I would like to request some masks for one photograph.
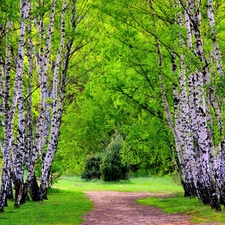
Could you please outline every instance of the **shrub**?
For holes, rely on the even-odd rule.
[[[86,161],[84,170],[81,176],[82,179],[90,180],[91,179],[100,179],[101,174],[100,170],[100,166],[102,162],[102,158],[100,154],[96,155],[94,155],[90,157],[87,158]]]
[[[85,168],[81,176],[82,179],[90,180],[91,179],[100,179],[100,178],[104,181],[114,181],[125,180],[129,179],[129,175],[130,169],[128,163],[124,163],[123,164],[122,159],[120,154],[123,146],[123,141],[122,136],[121,136],[117,134],[112,138],[111,142],[103,153],[101,154],[94,155],[86,159]]]
[[[128,164],[129,163],[123,163],[122,160],[120,153],[122,149],[123,145],[123,141],[122,136],[117,134],[112,140],[105,152],[102,159],[102,163],[100,167],[101,175],[101,179],[104,181],[112,181],[127,180],[129,177],[130,168]]]

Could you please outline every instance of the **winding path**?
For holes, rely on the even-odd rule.
[[[163,213],[160,209],[153,207],[141,205],[136,202],[137,199],[146,198],[150,196],[155,196],[155,194],[146,192],[126,192],[104,191],[92,191],[88,192],[85,192],[85,194],[89,199],[93,201],[94,205],[94,209],[85,216],[84,217],[85,222],[81,225],[194,225],[190,221],[190,217],[186,215],[182,214],[169,214]]]

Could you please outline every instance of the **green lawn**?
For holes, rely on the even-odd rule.
[[[13,207],[14,202],[10,201],[9,203],[9,207],[6,207],[4,213],[0,214],[0,224],[3,225],[48,225],[52,224],[63,225],[79,224],[83,221],[81,217],[88,211],[92,209],[92,204],[90,200],[85,197],[82,192],[74,190],[72,191],[67,191],[56,189],[52,189],[48,196],[48,200],[41,202],[28,202],[20,207],[18,210]]]
[[[9,201],[9,207],[6,207],[4,213],[0,214],[0,225],[32,225],[36,224],[51,225],[51,224],[64,225],[71,224],[76,225],[82,223],[82,216],[92,209],[93,205],[91,201],[84,196],[83,191],[109,190],[116,191],[148,191],[158,193],[165,193],[170,197],[164,198],[150,198],[137,201],[141,204],[151,205],[162,208],[164,212],[171,213],[183,212],[192,215],[194,222],[198,223],[223,222],[222,224],[225,224],[225,212],[217,213],[208,206],[204,206],[195,199],[188,199],[183,197],[183,192],[181,187],[168,177],[135,178],[131,179],[128,181],[123,181],[116,183],[112,182],[106,183],[97,180],[89,181],[84,181],[76,177],[68,177],[64,176],[59,180],[49,192],[48,195],[49,200],[46,200],[42,202],[28,202],[20,207],[20,209],[14,209],[13,205],[13,201]]]
[[[210,206],[206,206],[201,203],[196,199],[198,198],[189,199],[191,198],[184,198],[182,194],[180,193],[174,193],[173,195],[167,198],[152,197],[150,198],[138,200],[139,204],[143,204],[157,207],[162,208],[162,211],[168,213],[185,213],[192,216],[192,221],[198,224],[206,224],[204,223],[210,224],[216,222],[220,222],[221,224],[225,224],[225,211],[219,212],[214,211],[216,210],[212,210]]]
[[[167,177],[159,177],[137,178],[133,178],[128,181],[112,182],[105,182],[97,180],[87,181],[81,180],[80,178],[74,177],[69,177],[63,176],[54,186],[54,187],[66,190],[87,191],[107,190],[114,191],[120,191],[133,192],[140,191],[161,192],[165,193],[174,192],[182,192],[182,187],[174,182],[173,182],[171,178]]]

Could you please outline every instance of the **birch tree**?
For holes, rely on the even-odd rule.
[[[56,58],[56,64],[54,69],[53,82],[53,86],[52,90],[53,94],[52,99],[53,97],[53,109],[51,122],[50,139],[49,144],[48,142],[47,152],[44,158],[43,165],[42,173],[41,184],[39,191],[39,199],[42,200],[47,187],[48,177],[49,179],[49,174],[52,162],[54,158],[54,155],[57,149],[58,140],[59,136],[59,130],[61,121],[62,111],[62,99],[59,99],[58,95],[59,77],[60,64],[62,55],[62,51],[64,46],[65,38],[65,21],[66,5],[66,1],[64,0],[62,6],[61,28],[61,41],[60,41],[58,50]],[[60,90],[63,91],[64,93],[64,90]]]
[[[201,18],[201,11],[202,9],[199,1],[191,1],[185,2],[181,1],[183,12],[182,17],[185,18],[185,26],[186,28],[188,48],[192,56],[196,58],[196,62],[200,62],[200,64],[196,66],[195,64],[189,66],[183,64],[184,55],[179,56],[181,64],[180,69],[180,73],[184,73],[184,77],[179,80],[180,91],[180,95],[176,94],[174,100],[179,102],[179,115],[182,116],[180,120],[176,120],[176,131],[180,134],[182,150],[184,157],[189,159],[190,164],[186,163],[186,167],[183,173],[184,176],[190,170],[192,178],[194,182],[194,188],[198,197],[203,203],[208,204],[219,211],[221,210],[218,197],[219,196],[215,173],[217,166],[216,164],[215,151],[212,134],[212,117],[210,111],[211,104],[207,93],[208,86],[205,89],[205,85],[210,85],[211,79],[210,65],[207,58],[203,42],[200,24]],[[188,85],[188,89],[186,89],[187,85],[185,79],[187,75],[189,78]],[[183,23],[178,24],[183,28]],[[189,150],[184,147],[189,145]],[[190,68],[194,72],[189,73]],[[189,184],[188,180],[184,183]],[[179,128],[181,125],[182,129]],[[186,135],[181,133],[186,133]]]
[[[10,133],[10,129],[9,114],[8,114],[10,107],[10,102],[9,104],[10,98],[9,94],[10,88],[10,68],[11,70],[10,63],[10,42],[9,37],[10,36],[6,35],[6,43],[5,60],[5,64],[3,59],[2,58],[4,65],[1,69],[1,74],[4,87],[4,91],[2,96],[3,100],[3,114],[4,118],[3,122],[4,132],[4,142],[2,148],[2,153],[4,162],[3,166],[1,182],[0,203],[0,211],[3,211],[4,205],[7,205],[7,194],[9,187],[11,176],[11,169],[12,169],[10,153],[9,149],[10,139],[11,138]],[[10,21],[7,21],[6,32],[7,34],[11,26],[10,25]]]
[[[219,96],[217,86],[219,82],[220,78],[224,76],[220,49],[216,31],[215,12],[221,13],[222,8],[215,9],[216,3],[213,1],[201,1],[195,0],[183,1],[148,1],[144,2],[140,1],[138,3],[122,1],[117,8],[121,8],[121,14],[126,13],[126,16],[120,16],[118,12],[103,10],[125,27],[128,26],[133,30],[140,33],[140,37],[144,40],[143,45],[147,42],[152,46],[151,53],[158,61],[155,65],[156,69],[152,69],[151,60],[149,58],[149,74],[152,75],[158,73],[158,82],[154,82],[159,86],[165,116],[174,137],[175,155],[180,173],[181,182],[183,185],[186,196],[194,197],[195,195],[205,204],[209,204],[213,208],[219,211],[221,210],[219,202],[224,202],[224,178],[222,178],[224,171],[224,155],[223,144],[224,136],[222,103]],[[139,40],[132,37],[128,37],[134,42]],[[154,37],[154,44],[151,42]],[[148,53],[145,50],[146,58]],[[130,50],[133,51],[132,45]]]
[[[0,210],[3,211],[6,201],[11,179],[13,180],[16,195],[15,202],[15,206],[18,207],[26,201],[27,194],[29,189],[32,200],[42,200],[46,197],[46,190],[48,186],[50,171],[57,148],[60,131],[61,120],[64,108],[63,103],[65,96],[67,77],[70,62],[73,55],[92,42],[90,37],[79,36],[80,39],[75,40],[75,34],[78,24],[82,24],[85,14],[89,9],[88,1],[80,2],[75,0],[67,1],[66,0],[60,1],[52,0],[51,2],[41,1],[24,1],[20,0],[20,24],[13,20],[9,19],[5,28],[7,34],[4,39],[6,48],[1,50],[1,80],[4,87],[4,91],[1,95],[3,114],[4,140],[2,150],[4,160],[4,164],[2,176],[2,185],[0,195]],[[40,158],[42,171],[40,189],[38,186],[35,171]],[[24,181],[24,166],[26,166],[28,173],[25,183]],[[80,26],[88,30],[90,24],[85,24]],[[19,33],[13,33],[17,25],[19,28]],[[10,83],[14,85],[12,94],[10,92]],[[77,58],[78,63],[82,62],[82,59]],[[40,101],[37,100],[38,92]],[[82,56],[83,60],[87,56]]]

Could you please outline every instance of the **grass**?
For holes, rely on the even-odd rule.
[[[159,177],[137,178],[133,178],[127,181],[113,182],[105,182],[97,180],[85,181],[80,179],[80,178],[75,177],[71,177],[63,176],[54,186],[54,187],[59,188],[66,190],[87,191],[96,191],[105,190],[114,191],[137,192],[142,192],[144,191],[168,193],[173,192],[182,192],[182,190],[181,186],[176,184],[168,177]]]
[[[185,213],[193,216],[193,222],[202,223],[223,222],[220,224],[225,224],[225,212],[217,213],[208,206],[204,206],[196,199],[188,199],[183,197],[183,192],[181,186],[177,185],[171,178],[167,177],[134,178],[128,181],[122,181],[117,183],[113,182],[105,183],[98,180],[84,181],[76,177],[68,177],[64,176],[59,180],[49,192],[48,195],[49,200],[46,200],[42,202],[28,202],[20,207],[20,209],[15,209],[13,206],[14,202],[9,200],[9,207],[5,207],[5,212],[0,215],[0,225],[49,225],[67,225],[71,224],[76,225],[82,223],[82,216],[92,209],[93,203],[84,196],[83,191],[91,191],[104,190],[133,192],[140,191],[148,191],[158,193],[165,193],[170,197],[164,198],[160,198],[154,197],[138,200],[139,204],[144,204],[159,207],[165,212],[170,213]]]
[[[170,213],[184,213],[192,216],[192,218],[193,222],[199,224],[204,223],[208,223],[208,224],[216,222],[221,222],[219,223],[225,225],[225,211],[220,212],[216,212],[216,211],[211,209],[210,206],[206,206],[199,202],[197,198],[184,198],[182,194],[180,193],[173,193],[172,195],[166,198],[154,197],[138,200],[139,203],[142,204],[153,206],[161,208],[163,212]]]
[[[78,191],[67,191],[56,189],[52,189],[48,195],[48,200],[41,202],[35,202],[29,201],[18,209],[13,207],[14,202],[10,201],[9,203],[9,207],[5,207],[4,213],[0,214],[0,224],[3,225],[48,225],[52,224],[59,225],[79,224],[83,221],[81,217],[88,211],[91,210],[92,206],[93,206],[90,200],[85,197],[82,192]]]

